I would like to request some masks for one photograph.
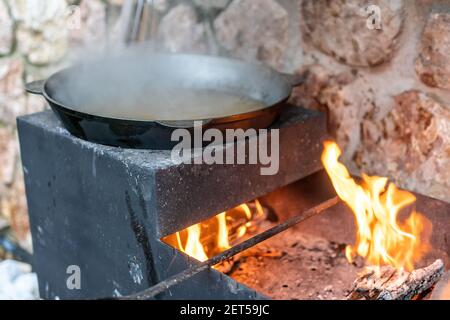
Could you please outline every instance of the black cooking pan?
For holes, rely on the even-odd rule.
[[[172,132],[178,128],[185,128],[192,131],[196,120],[202,121],[202,129],[215,128],[222,130],[230,128],[257,129],[269,127],[277,117],[291,93],[293,87],[302,83],[302,78],[277,72],[263,65],[246,63],[238,60],[198,55],[166,54],[154,54],[146,55],[130,53],[125,55],[85,63],[60,71],[46,80],[36,81],[26,85],[26,90],[31,93],[43,95],[69,132],[78,137],[93,142],[114,146],[150,149],[170,149],[179,142],[171,140]]]

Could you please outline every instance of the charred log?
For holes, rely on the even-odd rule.
[[[409,272],[402,270],[397,270],[390,266],[384,266],[380,268],[368,267],[362,272],[358,276],[349,295],[349,300],[409,300],[429,290],[443,275],[445,271],[443,262],[439,259],[429,266]]]

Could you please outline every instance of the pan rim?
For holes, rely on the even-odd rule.
[[[260,108],[249,112],[235,113],[216,117],[193,119],[180,119],[176,120],[160,119],[142,119],[118,117],[106,116],[104,115],[77,110],[77,108],[70,106],[58,101],[51,96],[47,88],[51,80],[57,77],[76,69],[77,65],[65,68],[55,73],[45,80],[43,87],[42,94],[46,100],[64,111],[80,117],[89,118],[93,118],[105,121],[112,121],[125,122],[139,124],[169,122],[192,122],[196,121],[200,122],[222,121],[226,119],[230,119],[230,122],[254,117],[254,115],[278,105],[289,98],[292,93],[292,87],[287,80],[282,77],[282,74],[270,67],[260,62],[248,62],[238,59],[199,54],[190,54],[170,53],[166,54],[154,53],[154,55],[202,58],[220,60],[246,65],[251,65],[259,67],[281,76],[280,78],[284,83],[288,89],[285,95],[280,96],[278,100],[270,105],[263,104],[264,106]],[[239,118],[235,120],[231,120],[230,118]]]

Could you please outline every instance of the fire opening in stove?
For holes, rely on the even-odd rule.
[[[249,203],[242,204],[230,210],[222,212],[209,219],[193,225],[183,230],[162,238],[162,241],[171,246],[202,262],[236,245],[261,229],[260,226],[267,217],[267,210],[265,210],[259,201],[256,199]]]

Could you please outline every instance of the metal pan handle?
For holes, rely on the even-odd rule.
[[[39,80],[35,81],[25,84],[25,89],[28,93],[40,95],[43,95],[45,80]]]
[[[306,78],[305,74],[294,74],[280,73],[293,88],[301,85],[305,83],[306,79]]]

